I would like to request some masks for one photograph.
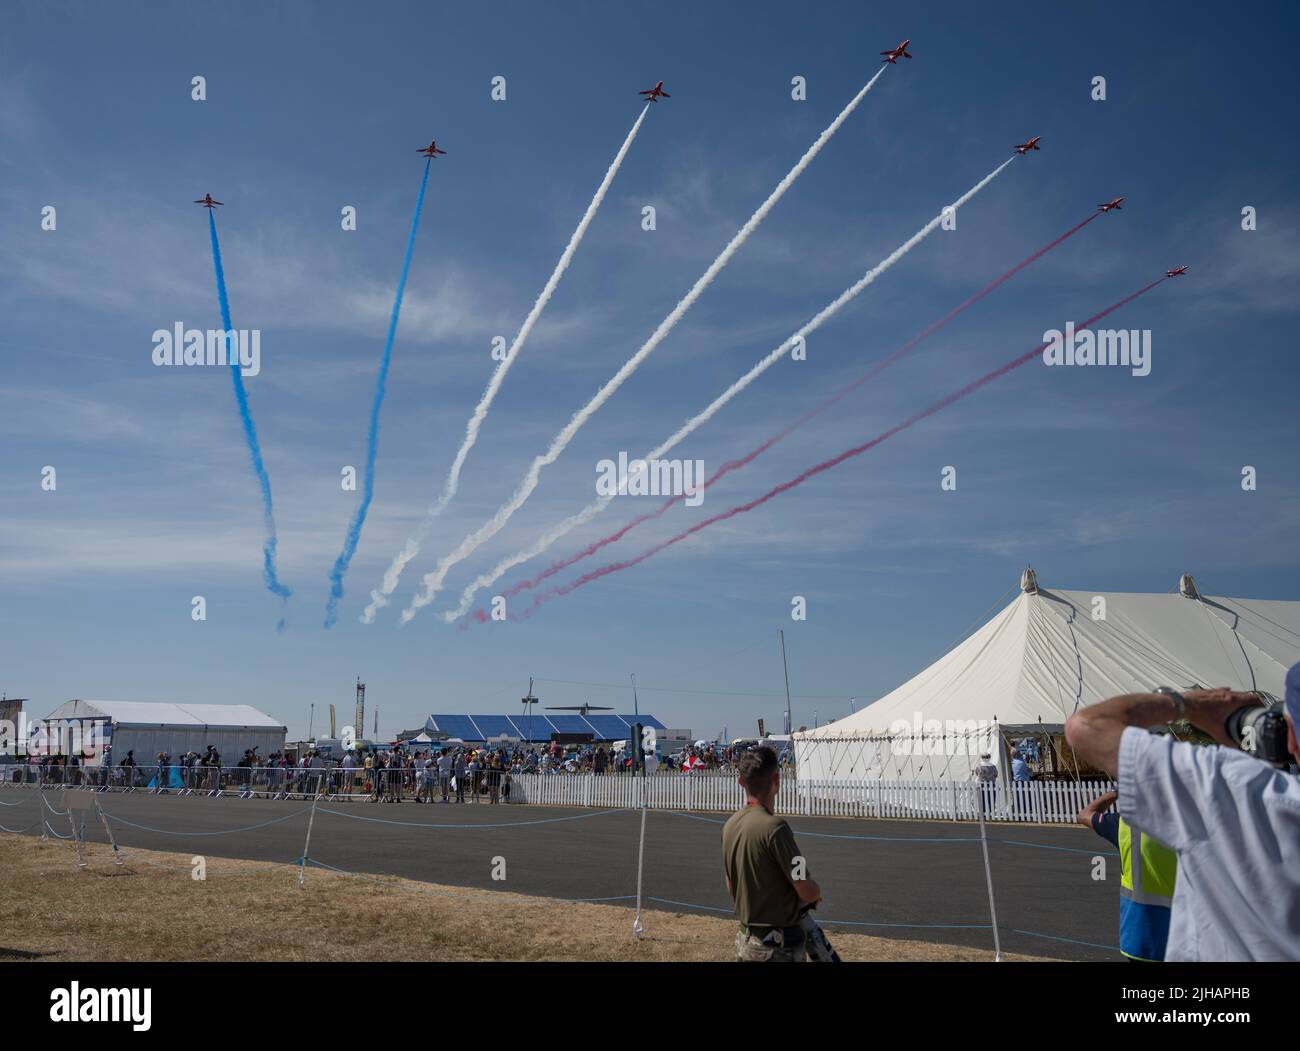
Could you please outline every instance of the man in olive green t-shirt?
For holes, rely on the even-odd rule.
[[[777,756],[769,746],[760,746],[745,753],[739,763],[739,781],[746,791],[746,805],[726,822],[722,832],[723,861],[728,889],[734,900],[740,928],[736,938],[736,959],[748,962],[802,962],[805,958],[805,935],[800,926],[800,911],[806,903],[815,907],[822,895],[817,882],[806,874],[806,863],[785,820],[772,813],[780,782]]]

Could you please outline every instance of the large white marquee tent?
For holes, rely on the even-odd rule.
[[[75,700],[66,701],[47,716],[47,721],[101,721],[108,730],[111,749],[110,763],[117,766],[131,749],[138,764],[147,766],[161,750],[175,759],[191,750],[202,754],[209,744],[215,745],[225,765],[236,766],[245,749],[256,747],[262,759],[284,746],[286,727],[252,706],[240,704],[186,704],[153,702]]]
[[[1055,591],[1039,588],[1032,569],[1025,572],[1019,595],[981,628],[908,682],[844,719],[794,736],[799,780],[966,780],[987,751],[1006,777],[1004,736],[1027,733],[1060,734],[1067,717],[1076,709],[1119,694],[1165,685],[1180,688],[1225,686],[1283,696],[1286,669],[1300,658],[1300,602],[1200,596],[1191,577],[1184,575],[1178,591],[1162,594]]]

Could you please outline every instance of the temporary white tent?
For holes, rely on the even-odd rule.
[[[1061,733],[1066,718],[1078,708],[1120,694],[1166,685],[1178,688],[1226,686],[1283,696],[1286,669],[1300,658],[1300,602],[1202,597],[1190,576],[1183,576],[1178,593],[1154,594],[1040,590],[1031,569],[1023,576],[1020,594],[976,632],[908,682],[842,720],[794,736],[800,780],[916,779],[923,780],[968,779],[982,752],[990,752],[1005,774],[1002,734],[1031,731]]]
[[[115,766],[133,749],[137,763],[147,766],[161,750],[176,758],[191,750],[202,753],[210,743],[217,748],[225,765],[235,766],[245,750],[256,747],[261,758],[284,747],[286,728],[264,713],[248,705],[155,703],[151,702],[95,701],[75,699],[58,706],[46,720],[100,721],[106,725],[112,750],[110,760]]]

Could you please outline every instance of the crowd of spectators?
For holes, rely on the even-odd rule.
[[[570,745],[555,743],[546,746],[446,744],[423,747],[408,743],[385,749],[354,748],[335,758],[316,748],[260,754],[256,748],[245,750],[234,765],[225,764],[215,745],[174,756],[162,751],[142,760],[131,750],[115,760],[107,749],[102,763],[87,766],[75,755],[30,757],[25,779],[33,782],[151,790],[158,792],[216,793],[225,790],[282,795],[325,793],[366,796],[377,801],[456,802],[485,798],[492,803],[509,800],[512,778],[521,774],[623,776],[640,775],[630,742]],[[692,746],[662,755],[646,753],[645,774],[732,773],[744,748],[698,741]]]

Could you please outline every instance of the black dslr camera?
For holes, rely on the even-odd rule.
[[[1292,760],[1288,747],[1288,738],[1284,704],[1280,701],[1268,701],[1261,698],[1259,703],[1242,707],[1231,714],[1224,724],[1228,735],[1242,750],[1259,759],[1282,768],[1289,766]]]

